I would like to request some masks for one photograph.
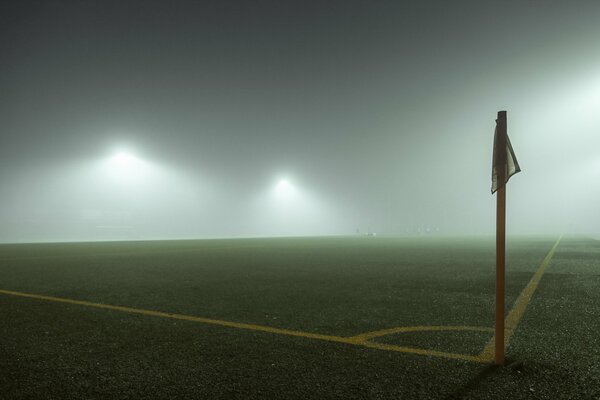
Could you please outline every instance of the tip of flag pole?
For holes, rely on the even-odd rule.
[[[506,115],[507,111],[503,110],[502,111],[498,111],[497,115],[499,119],[502,118],[506,118]]]

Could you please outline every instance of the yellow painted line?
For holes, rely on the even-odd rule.
[[[291,330],[259,325],[227,321],[193,316],[181,314],[171,313],[120,306],[42,295],[6,290],[0,289],[1,294],[54,302],[63,303],[142,315],[188,321],[233,328],[264,332],[274,334],[291,336],[324,341],[341,343],[375,349],[396,352],[477,362],[485,362],[480,356],[467,355],[387,344],[368,342],[370,338],[378,337],[393,333],[426,331],[445,330],[487,330],[487,328],[467,327],[429,327],[425,326],[415,327],[402,327],[368,333],[351,337],[344,337]]]
[[[535,292],[542,277],[546,271],[558,245],[562,238],[562,234],[557,240],[527,285],[523,290],[517,299],[513,307],[505,319],[505,349],[508,349],[510,340],[517,328],[534,293]],[[490,361],[494,359],[495,334],[482,351],[479,356],[482,359]]]
[[[462,326],[414,326],[410,327],[397,327],[365,333],[350,337],[358,343],[361,343],[368,340],[383,336],[400,333],[418,332],[435,331],[468,331],[493,332],[494,328],[484,327]]]
[[[111,305],[71,299],[5,290],[0,289],[0,293],[9,295],[36,299],[41,300],[71,304],[136,314],[181,320],[228,327],[233,328],[259,331],[283,335],[303,337],[313,339],[324,340],[336,342],[349,343],[348,339],[341,337],[318,334],[277,328],[259,325],[227,321],[187,315],[181,314],[171,313],[128,307]]]
[[[379,350],[392,351],[427,356],[437,357],[460,360],[483,363],[487,363],[487,360],[483,359],[478,355],[469,355],[437,351],[433,350],[405,347],[387,344],[370,342],[363,342],[361,343],[355,343],[358,345]]]

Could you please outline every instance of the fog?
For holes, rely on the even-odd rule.
[[[507,230],[509,234],[585,234],[600,236],[600,124],[600,3],[596,1],[561,2],[495,1],[424,2],[360,1],[307,2],[7,1],[0,4],[0,242],[161,239],[295,235],[347,235],[373,233],[380,235],[493,235],[496,197],[490,194],[493,135],[497,110],[508,110],[508,134],[522,169],[507,185]]]

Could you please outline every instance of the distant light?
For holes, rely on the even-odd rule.
[[[278,195],[283,196],[288,196],[292,194],[295,190],[294,186],[287,180],[285,179],[281,179],[277,184],[275,188],[275,191]]]
[[[144,161],[128,151],[119,151],[107,160],[107,166],[112,176],[122,179],[132,180],[133,179],[139,179],[146,169]]]
[[[111,158],[110,162],[114,166],[118,168],[128,169],[134,167],[139,164],[139,160],[131,154],[126,152],[119,152]]]

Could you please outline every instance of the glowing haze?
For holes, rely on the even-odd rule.
[[[345,234],[493,234],[495,198],[490,195],[491,149],[496,111],[508,110],[508,132],[523,172],[512,179],[508,189],[508,233],[600,233],[600,40],[599,1],[558,2],[502,1],[417,2],[379,1],[287,2],[42,1],[4,1],[0,6],[0,242]]]

